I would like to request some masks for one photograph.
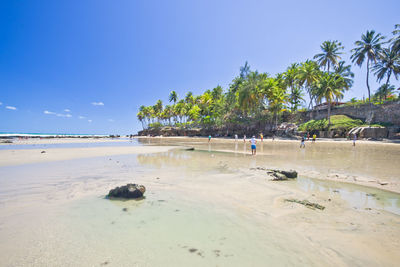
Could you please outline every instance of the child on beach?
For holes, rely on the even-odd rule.
[[[246,141],[246,136],[245,134],[243,138],[245,144]]]
[[[256,143],[255,136],[252,136],[251,141],[250,139],[251,147],[252,155],[256,155]]]
[[[263,141],[263,134],[261,132],[260,137],[262,143]]]
[[[209,135],[208,140],[209,143],[211,140],[211,135]]]
[[[353,142],[353,146],[355,146],[357,138],[357,134],[354,134]]]
[[[312,142],[315,143],[316,138],[316,134],[313,134],[312,138]]]
[[[300,148],[305,148],[305,137],[302,137],[301,141]]]

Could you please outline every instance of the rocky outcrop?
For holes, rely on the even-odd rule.
[[[356,105],[352,106],[346,105],[344,106],[332,107],[331,111],[331,115],[346,115],[352,118],[360,119],[368,123],[386,123],[391,124],[395,126],[400,126],[400,101],[393,101],[378,105],[372,105],[372,106],[368,103],[361,105]],[[322,119],[327,117],[327,109],[323,110],[314,110],[306,112],[306,116],[317,120]]]
[[[374,139],[387,138],[389,133],[387,128],[379,127],[358,127],[354,128],[349,131],[349,136],[351,137],[355,135],[356,133],[358,138],[363,138],[367,139],[371,138]]]
[[[144,192],[145,194],[146,189],[143,185],[133,184],[126,184],[128,185],[117,187],[115,188],[110,190],[108,196],[107,194],[107,198],[130,199],[135,199],[143,197]]]

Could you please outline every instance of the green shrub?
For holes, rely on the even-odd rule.
[[[351,129],[351,128],[358,127],[363,125],[363,121],[362,121],[358,119],[352,119],[349,117],[345,115],[335,115],[331,116],[331,121],[330,130],[343,130],[347,131]],[[305,123],[300,125],[299,128],[300,131],[308,131],[312,132],[313,131],[328,130],[328,120],[326,119],[323,119],[319,120],[311,120]]]
[[[163,125],[159,122],[153,122],[155,123],[150,123],[149,126],[149,128],[160,129]]]

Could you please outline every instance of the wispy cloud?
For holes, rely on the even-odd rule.
[[[17,110],[17,108],[13,106],[7,106],[4,108],[11,110]]]
[[[112,119],[108,119],[109,122],[114,122],[114,120]]]
[[[69,118],[73,116],[70,114],[56,114],[56,116],[61,117],[66,117]]]
[[[0,106],[1,105],[4,103],[0,102]]]
[[[70,114],[62,114],[46,110],[43,112],[43,113],[47,115],[54,115],[58,117],[64,117],[69,118],[73,116]]]
[[[93,121],[89,119],[88,122],[91,123]]]
[[[95,106],[104,106],[104,103],[102,102],[92,102],[91,104]]]
[[[79,119],[85,119],[87,117],[82,116],[78,116]]]
[[[64,109],[64,112],[71,112],[71,110],[69,109]]]

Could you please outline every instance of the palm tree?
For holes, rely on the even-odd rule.
[[[240,67],[240,78],[244,79],[249,75],[250,71],[250,66],[247,61],[246,61],[244,66],[242,67]]]
[[[394,85],[384,84],[380,86],[375,94],[378,98],[379,96],[380,101],[382,101],[382,97],[385,101],[387,98],[387,96],[393,93],[395,89],[395,87]]]
[[[296,104],[298,102],[297,95],[294,93],[298,93],[298,86],[300,82],[299,75],[299,64],[295,63],[292,63],[288,68],[284,74],[284,78],[286,86],[290,88],[291,94],[290,92],[291,111],[295,111],[297,107]]]
[[[343,78],[339,75],[332,73],[323,73],[320,80],[319,79],[318,88],[317,101],[320,102],[324,97],[328,105],[328,129],[330,125],[330,123],[331,103],[333,102],[335,98],[342,98],[344,89],[347,85]]]
[[[400,53],[396,52],[393,48],[393,46],[390,48],[384,48],[380,54],[378,62],[373,66],[373,70],[375,70],[375,74],[377,77],[377,81],[380,82],[385,76],[387,77],[386,82],[385,84],[388,85],[392,72],[397,80],[400,73]]]
[[[169,96],[169,101],[172,102],[173,100],[174,104],[176,104],[178,97],[177,93],[175,92],[177,91],[171,91],[170,95]]]
[[[140,111],[137,113],[137,117],[140,122],[141,122],[143,130],[144,130],[144,126],[143,122],[144,116],[142,111]]]
[[[351,65],[345,65],[345,62],[341,60],[335,68],[335,73],[341,76],[345,81],[349,88],[352,86],[353,82],[354,74],[351,70]]]
[[[307,60],[306,62],[302,63],[299,69],[299,75],[298,73],[299,81],[299,82],[301,86],[305,86],[310,98],[309,109],[312,107],[313,98],[314,98],[313,90],[315,82],[319,79],[320,75],[320,71],[318,66],[316,62],[315,61]]]
[[[186,95],[185,98],[185,102],[188,104],[194,104],[194,99],[193,94],[190,90]]]
[[[352,62],[361,67],[361,66],[367,56],[367,70],[366,83],[367,85],[369,102],[371,103],[370,94],[369,78],[370,60],[375,62],[381,49],[381,45],[384,38],[380,33],[375,34],[374,30],[370,31],[367,31],[366,34],[362,34],[361,39],[355,42],[356,47],[350,51],[352,52],[351,58]]]
[[[396,24],[395,26],[395,30],[392,32],[395,36],[390,40],[392,48],[397,52],[400,52],[400,24]]]
[[[326,68],[327,68],[328,73],[330,70],[330,66],[333,65],[338,65],[338,61],[342,58],[338,55],[342,54],[341,50],[345,49],[344,48],[340,42],[336,40],[334,41],[326,41],[322,43],[321,47],[322,53],[315,55],[314,57],[317,61],[320,66]]]

